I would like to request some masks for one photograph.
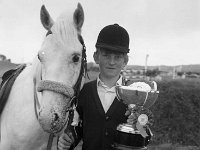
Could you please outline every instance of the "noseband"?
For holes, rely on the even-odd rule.
[[[54,81],[47,80],[44,80],[40,81],[40,82],[37,89],[39,93],[40,92],[41,92],[45,90],[51,91],[65,95],[66,97],[70,97],[70,98],[74,96],[74,90],[69,86],[65,85],[62,83]]]
[[[37,92],[35,91],[42,92],[43,90],[47,90],[62,94],[68,97],[70,97],[70,101],[67,110],[68,113],[69,111],[69,115],[66,121],[64,127],[67,123],[67,128],[70,124],[71,125],[73,118],[73,111],[77,104],[77,98],[79,94],[81,89],[81,85],[83,76],[86,76],[87,72],[87,64],[86,53],[86,49],[83,38],[82,37],[79,33],[78,36],[79,41],[82,45],[82,55],[80,72],[76,83],[75,84],[73,88],[65,85],[59,82],[52,81],[46,80],[41,80],[36,90],[36,78],[34,78],[34,106],[36,118],[38,119],[38,110],[40,107],[39,100],[38,102]],[[50,133],[50,134],[47,146],[47,150],[50,150],[52,145],[53,139],[55,135],[52,133]],[[46,35],[47,37],[50,33],[51,34],[53,33],[49,30]],[[58,132],[60,132],[59,130]]]

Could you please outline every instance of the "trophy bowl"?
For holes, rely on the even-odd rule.
[[[116,93],[119,100],[126,104],[133,104],[147,108],[151,107],[155,102],[158,96],[159,92],[157,89],[151,89],[145,90],[141,88],[133,88],[129,86],[116,86]]]
[[[122,102],[127,105],[128,105],[129,110],[133,113],[135,113],[134,109],[138,106],[143,110],[144,108],[147,109],[153,105],[158,97],[159,91],[157,91],[157,85],[155,81],[151,81],[153,82],[135,82],[128,86],[116,86],[116,93],[118,100]],[[117,130],[116,135],[114,141],[115,141],[114,145],[116,146],[115,149],[118,150],[126,148],[133,149],[145,149],[149,142],[152,136],[152,134],[150,128],[146,126],[146,122],[145,124],[139,121],[144,120],[146,115],[146,121],[147,123],[150,116],[149,116],[140,112],[141,111],[137,111],[140,115],[137,119],[137,125],[135,124],[131,125],[127,123],[124,123],[117,126]],[[140,129],[137,128],[138,124],[140,124]],[[143,131],[141,133],[141,127]]]

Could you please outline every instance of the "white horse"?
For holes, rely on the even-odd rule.
[[[46,150],[48,140],[50,133],[58,135],[63,131],[63,127],[66,126],[68,117],[68,111],[72,97],[76,94],[76,90],[74,88],[78,79],[80,79],[82,88],[84,77],[82,75],[85,69],[84,67],[82,68],[84,60],[83,54],[84,46],[81,35],[81,30],[84,20],[84,13],[81,5],[79,3],[73,13],[64,13],[59,16],[56,22],[53,21],[48,12],[44,6],[41,7],[41,21],[44,27],[48,31],[37,57],[33,61],[32,65],[27,66],[20,74],[15,81],[0,119],[0,150]],[[53,149],[56,149],[55,142],[53,142]]]

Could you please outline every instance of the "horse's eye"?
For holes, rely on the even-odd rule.
[[[42,62],[45,55],[45,52],[43,51],[39,51],[41,52],[38,52],[37,56],[40,62]]]
[[[78,62],[80,58],[78,55],[74,55],[72,59],[74,63]]]

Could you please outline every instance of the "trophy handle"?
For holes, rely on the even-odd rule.
[[[146,92],[146,96],[143,104],[142,107],[144,106],[147,100],[148,96],[148,93],[150,92]]]
[[[154,86],[152,87],[151,85],[151,91],[150,92],[153,91],[157,91],[157,83],[155,81],[151,81],[150,84]],[[148,92],[146,92],[146,97],[143,104],[144,106],[146,102],[148,97],[149,92]]]
[[[151,84],[153,84],[153,88],[152,89],[153,91],[157,91],[157,83],[155,81],[151,81]]]

